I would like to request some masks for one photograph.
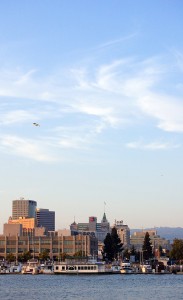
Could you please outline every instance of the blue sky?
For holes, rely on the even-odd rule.
[[[101,221],[106,201],[106,213],[111,226],[115,219],[122,220],[132,228],[142,228],[150,226],[182,226],[183,195],[182,188],[183,168],[183,40],[182,36],[183,20],[183,1],[155,0],[150,1],[136,0],[123,1],[113,0],[92,0],[39,1],[7,0],[0,3],[0,181],[0,195],[1,203],[0,224],[1,228],[11,214],[12,200],[20,197],[37,200],[39,207],[56,211],[56,228],[68,227],[75,217],[77,222],[87,222],[89,216],[94,215]],[[39,123],[40,127],[33,126],[33,122]]]

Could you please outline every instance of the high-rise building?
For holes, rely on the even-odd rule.
[[[31,218],[35,218],[36,216],[36,212],[37,202],[33,200],[26,200],[23,198],[18,199],[20,200],[13,200],[12,205],[12,219],[14,220],[19,219],[19,217]]]
[[[49,211],[49,209],[42,209],[40,208],[36,210],[37,227],[44,227],[46,231],[55,231],[55,211]]]
[[[122,220],[118,221],[115,220],[114,228],[115,227],[117,231],[117,233],[123,245],[123,247],[124,247],[128,248],[130,245],[130,230],[128,226],[128,225],[123,224],[123,221]]]

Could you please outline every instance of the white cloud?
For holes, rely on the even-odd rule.
[[[157,127],[165,131],[172,132],[183,132],[183,102],[177,97],[171,97],[167,95],[163,95],[155,93],[147,93],[147,95],[143,96],[138,102],[139,106],[144,113],[156,119],[157,119]]]
[[[131,142],[126,144],[126,147],[129,148],[133,149],[148,150],[162,150],[178,148],[181,146],[177,144],[165,143],[157,141],[148,143],[145,143],[141,141],[137,141],[135,142]]]
[[[3,114],[2,113],[0,123],[5,124],[3,125],[17,123],[27,122],[31,121],[30,122],[34,121],[35,117],[35,113],[30,112],[22,109],[18,110],[14,110]]]
[[[128,40],[133,39],[139,35],[137,33],[133,33],[131,34],[130,34],[121,38],[115,39],[107,42],[100,45],[99,45],[98,49],[100,48],[104,48],[114,46],[116,46],[116,44],[122,43]]]
[[[19,156],[28,158],[36,161],[45,162],[51,162],[55,160],[54,158],[46,154],[45,155],[44,146],[41,146],[39,141],[35,141],[26,139],[23,139],[19,137],[11,135],[6,135],[2,136],[1,137],[0,144],[1,146],[6,152],[13,153]]]
[[[45,124],[42,138],[48,141],[53,138],[53,147],[75,149],[85,149],[90,145],[97,143],[97,135],[101,134],[111,128],[117,130],[130,126],[137,126],[139,121],[146,126],[146,122],[165,132],[183,132],[183,108],[182,99],[177,96],[176,91],[171,97],[166,89],[162,92],[161,85],[165,87],[168,83],[172,83],[172,90],[177,82],[175,77],[174,82],[167,81],[167,77],[168,63],[160,63],[160,59],[156,58],[147,59],[142,61],[132,58],[124,58],[112,61],[108,64],[96,65],[90,68],[86,65],[69,69],[62,72],[60,71],[43,78],[35,69],[31,69],[25,72],[19,69],[12,71],[1,70],[0,75],[0,104],[1,124],[10,126],[16,123],[20,123],[32,122],[35,118]],[[23,145],[24,141],[23,137],[19,138],[11,137],[4,139],[4,145],[19,155],[25,155],[34,159],[45,161],[51,159],[49,156],[45,155],[40,144],[25,139],[25,149],[24,153],[19,145]],[[162,149],[171,146],[164,143],[139,145],[139,146],[148,149]],[[138,145],[132,143],[128,147],[138,147]],[[62,135],[55,129],[62,128]],[[169,73],[171,78],[171,67]],[[45,143],[46,148],[48,144]]]

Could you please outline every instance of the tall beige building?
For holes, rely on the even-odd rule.
[[[130,230],[128,226],[128,225],[123,224],[123,221],[122,220],[118,221],[115,220],[114,228],[115,227],[117,231],[117,233],[118,235],[123,245],[123,246],[128,248],[130,245]]]
[[[18,199],[20,200],[13,200],[12,205],[12,219],[15,220],[20,218],[18,217],[32,218],[36,218],[36,212],[37,202],[33,200],[26,200],[23,198]]]

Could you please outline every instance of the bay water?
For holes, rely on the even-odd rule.
[[[139,275],[127,275],[118,274],[114,275],[0,275],[0,300],[48,300],[73,299],[78,300],[82,299],[89,300],[111,300],[113,299],[118,300],[122,299],[127,300],[136,299],[177,299],[175,300],[183,299],[183,275],[175,275],[171,274],[165,275]]]

